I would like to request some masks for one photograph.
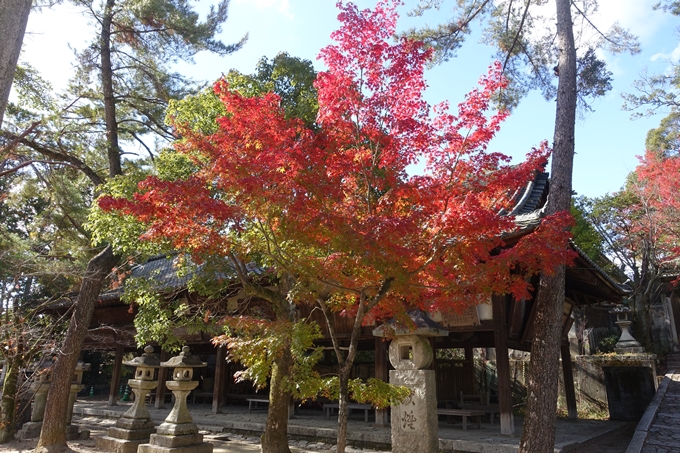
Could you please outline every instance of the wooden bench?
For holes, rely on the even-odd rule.
[[[490,422],[493,426],[496,413],[500,419],[500,413],[499,404],[480,405],[472,404],[464,404],[459,406],[460,409],[473,410],[478,410],[483,411],[490,416]]]
[[[459,405],[488,405],[488,396],[481,394],[465,394],[461,390],[460,395]]]
[[[463,425],[463,429],[467,431],[467,417],[477,417],[477,427],[481,429],[481,417],[487,413],[483,410],[459,409],[437,409],[437,414],[440,415],[454,416],[458,416],[462,417]]]
[[[210,403],[211,402],[213,397],[213,391],[207,392],[204,391],[198,392],[195,391],[191,393],[192,403],[193,404],[195,404],[197,399],[201,400],[202,399],[209,399]]]
[[[348,411],[355,410],[364,410],[365,414],[365,422],[368,423],[368,418],[369,410],[371,410],[371,405],[367,404],[351,403],[347,404]],[[323,409],[326,415],[326,419],[330,419],[330,416],[333,409],[339,409],[339,403],[323,403]]]
[[[490,394],[464,394],[461,390],[460,395],[460,400],[457,407],[461,409],[472,410],[482,410],[490,416],[490,423],[494,425],[494,418],[497,413],[500,416],[499,404],[490,404]]]
[[[269,404],[269,399],[267,398],[247,398],[246,401],[248,401],[249,406],[248,413],[250,414],[252,409],[257,407],[257,404],[260,403]]]

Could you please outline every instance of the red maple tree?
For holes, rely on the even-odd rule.
[[[657,252],[656,259],[660,267],[677,267],[677,261],[680,256],[680,204],[680,156],[665,156],[653,151],[647,151],[644,157],[640,157],[640,164],[634,172],[634,180],[627,189],[635,194],[639,202],[636,207],[637,213],[634,217],[641,220],[634,227],[634,231],[647,238]]]
[[[485,149],[507,114],[503,111],[487,116],[492,96],[506,85],[496,64],[452,114],[446,102],[431,108],[421,97],[425,88],[424,69],[432,53],[420,43],[404,39],[391,44],[397,22],[396,1],[380,1],[374,10],[359,10],[355,5],[338,3],[342,27],[331,35],[336,42],[319,53],[328,69],[317,78],[319,109],[316,127],[311,129],[295,118],[286,119],[275,94],[246,98],[231,90],[224,80],[214,86],[227,112],[214,135],[199,134],[187,124],[173,124],[182,137],[174,149],[192,159],[193,171],[185,178],[171,181],[152,176],[143,181],[132,199],[102,197],[100,207],[136,217],[148,227],[143,239],[170,242],[174,248],[191,252],[199,259],[207,253],[227,256],[240,263],[255,261],[273,268],[288,281],[286,296],[296,303],[317,303],[327,317],[331,334],[333,312],[352,317],[354,326],[349,351],[342,350],[334,337],[334,345],[340,367],[340,404],[338,452],[345,451],[347,386],[361,327],[368,317],[379,320],[389,316],[403,316],[407,307],[446,312],[488,300],[492,293],[510,293],[519,298],[528,296],[528,275],[546,271],[565,259],[567,215],[543,220],[541,226],[509,247],[502,238],[516,229],[513,218],[501,214],[513,204],[515,194],[545,163],[549,152],[545,145],[531,152],[522,164],[510,165],[508,157]]]

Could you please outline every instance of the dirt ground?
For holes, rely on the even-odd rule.
[[[634,433],[636,424],[631,423],[618,430],[580,446],[575,451],[571,449],[569,453],[624,453]],[[214,444],[214,453],[253,453],[261,451],[257,443],[231,440],[221,440],[224,436],[206,436],[206,440]],[[38,440],[30,439],[28,440],[16,440],[8,444],[0,445],[0,453],[32,453]],[[74,441],[68,443],[69,447],[68,453],[101,453],[96,448],[95,439]],[[92,435],[97,436],[105,435],[104,431],[93,430]],[[294,453],[305,453],[305,450],[290,448]]]
[[[206,435],[204,439],[214,444],[214,453],[251,453],[260,452],[260,448],[258,444],[252,442],[228,440],[223,436],[217,435]],[[66,453],[100,453],[101,451],[96,448],[96,442],[93,437],[98,437],[106,434],[104,429],[98,429],[92,426],[88,426],[91,430],[91,438],[87,440],[80,440],[68,442],[69,448]],[[37,443],[37,439],[29,439],[25,440],[15,440],[7,444],[0,445],[0,453],[32,453]],[[298,453],[304,453],[299,450],[292,450]]]
[[[244,442],[224,441],[209,439],[205,439],[214,444],[214,453],[251,453],[260,452],[260,445]],[[0,445],[0,452],[5,453],[32,453],[38,440],[33,439],[20,441],[16,440],[8,444]],[[96,444],[94,439],[88,440],[79,440],[68,443],[69,449],[65,452],[70,453],[100,453],[101,451],[96,449]]]

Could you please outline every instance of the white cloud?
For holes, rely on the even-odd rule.
[[[237,0],[237,3],[250,4],[254,4],[257,10],[268,10],[275,9],[285,17],[289,19],[293,19],[294,17],[290,5],[289,0]]]
[[[661,28],[663,27],[668,19],[669,14],[662,11],[652,9],[654,4],[658,3],[658,0],[599,0],[599,9],[592,18],[593,22],[601,31],[605,31],[616,22],[635,35],[639,37],[643,45]]]
[[[653,55],[650,59],[652,61],[668,61],[674,63],[680,62],[680,43],[669,53],[657,53]]]

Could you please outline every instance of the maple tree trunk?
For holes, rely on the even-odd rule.
[[[7,358],[7,366],[2,389],[2,399],[0,403],[0,444],[9,442],[14,439],[16,414],[16,396],[19,379],[19,370],[20,366],[18,360]]]
[[[282,346],[281,354],[274,359],[270,380],[269,409],[264,432],[262,436],[262,453],[290,453],[288,442],[288,429],[289,407],[291,396],[287,380],[292,376],[293,359],[290,347],[290,337],[287,344]],[[272,301],[277,320],[294,321],[295,307],[284,298]],[[287,283],[287,279],[282,278],[281,285]]]
[[[563,310],[565,290],[565,266],[561,265],[553,275],[541,275],[537,296],[537,310],[527,386],[527,408],[519,450],[520,453],[547,453],[554,452],[556,412]],[[559,76],[549,198],[547,209],[549,215],[570,209],[575,127],[575,117],[577,97],[576,84],[576,56],[570,7],[570,0],[556,0],[557,14],[557,34],[560,51],[558,70]]]
[[[15,72],[16,66],[22,45],[24,35],[31,7],[32,0],[2,0],[0,3],[0,35],[2,38],[2,44],[0,47],[0,128],[1,128]]]
[[[48,393],[41,434],[35,452],[39,453],[64,451],[66,447],[66,422],[69,393],[74,371],[85,339],[94,309],[95,304],[101,291],[105,279],[117,262],[117,258],[113,253],[111,246],[107,246],[104,250],[89,261],[75,306],[63,344],[52,370],[52,379]]]
[[[338,421],[337,448],[337,453],[344,453],[347,445],[348,409],[348,401],[349,397],[348,384],[351,367],[344,366],[340,368],[339,377],[339,398]]]
[[[262,437],[262,453],[290,453],[287,434],[289,403],[291,396],[290,392],[286,390],[284,380],[291,375],[291,371],[293,360],[290,348],[284,348],[283,352],[274,362],[270,379],[269,410],[266,422],[265,431]]]
[[[651,319],[650,304],[646,294],[638,294],[633,298],[634,320],[637,324],[634,328],[634,337],[649,351],[653,346],[651,341],[650,332]]]

